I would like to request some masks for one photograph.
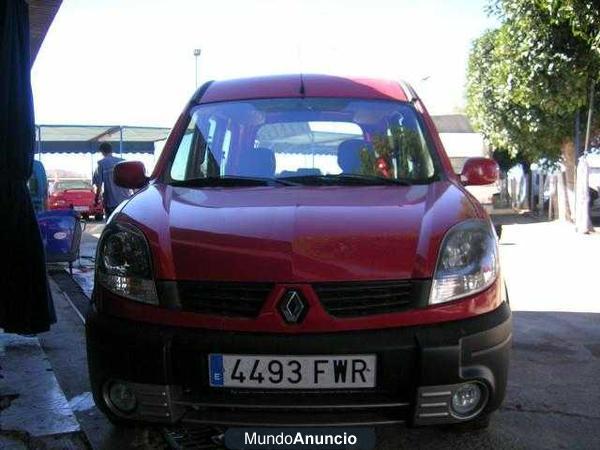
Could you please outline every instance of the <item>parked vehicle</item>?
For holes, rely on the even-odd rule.
[[[455,175],[424,105],[409,86],[395,82],[313,75],[287,76],[209,82],[198,90],[175,125],[153,174],[147,179],[141,162],[123,162],[115,167],[114,180],[121,186],[140,190],[112,216],[98,243],[94,297],[95,311],[86,322],[89,367],[93,394],[98,407],[116,424],[137,421],[267,425],[386,424],[487,426],[489,415],[500,406],[505,393],[511,336],[511,316],[498,261],[497,239],[487,213],[464,186],[495,183],[499,168],[494,161],[482,158],[467,160],[459,177]]]
[[[48,183],[45,169],[42,163],[34,159],[33,164],[32,174],[28,181],[28,187],[33,207],[36,213],[42,212],[47,209],[48,189]]]
[[[101,204],[94,204],[95,195],[91,183],[84,180],[62,180],[54,183],[52,192],[49,198],[49,209],[53,210],[60,209],[73,209],[81,214],[86,221],[90,216],[94,216],[96,220],[103,220],[103,208]]]

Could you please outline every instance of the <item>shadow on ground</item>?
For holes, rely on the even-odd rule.
[[[482,432],[463,434],[432,428],[410,429],[403,427],[384,427],[378,430],[378,449],[421,448],[450,448],[473,449],[496,448],[600,448],[600,435],[596,432],[600,424],[600,411],[597,406],[600,395],[600,386],[597,381],[597,375],[600,371],[600,313],[514,312],[513,317],[514,330],[508,391],[503,407],[496,413],[488,430]]]

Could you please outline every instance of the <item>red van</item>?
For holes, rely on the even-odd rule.
[[[114,171],[116,184],[140,191],[114,213],[99,240],[94,295],[95,311],[87,321],[87,343],[90,375],[96,404],[115,424],[134,421],[253,425],[327,425],[407,423],[411,425],[455,424],[464,428],[486,427],[490,413],[499,407],[505,394],[511,337],[511,315],[501,275],[496,236],[488,214],[463,186],[488,184],[497,180],[498,168],[494,161],[477,157],[466,162],[460,177],[454,174],[431,119],[414,90],[402,82],[315,75],[288,75],[206,83],[195,93],[173,129],[152,175],[148,179],[140,162],[122,162]]]

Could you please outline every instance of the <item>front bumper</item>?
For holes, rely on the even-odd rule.
[[[159,326],[115,318],[99,313],[91,314],[86,323],[88,359],[92,388],[97,405],[107,413],[124,419],[172,423],[177,421],[232,425],[330,425],[381,424],[404,422],[417,425],[458,422],[457,418],[448,413],[448,398],[438,397],[434,414],[424,404],[431,393],[450,393],[457,384],[467,381],[478,381],[486,386],[489,394],[483,413],[488,413],[500,407],[505,392],[511,339],[511,312],[505,301],[495,311],[468,319],[431,325],[378,330],[294,335],[245,333]],[[377,354],[377,387],[369,390],[327,391],[264,391],[210,388],[208,378],[208,353],[305,355],[316,354]],[[106,401],[105,385],[112,381],[126,381],[136,393],[139,405],[131,415],[122,415]]]
[[[96,215],[103,214],[104,210],[102,206],[95,206],[95,205],[68,203],[70,204],[49,204],[48,207],[49,210],[69,210],[74,209],[81,214]]]

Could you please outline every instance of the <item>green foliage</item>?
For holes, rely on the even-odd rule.
[[[361,166],[361,174],[367,175],[386,176],[393,178],[410,179],[426,179],[433,175],[434,168],[420,133],[415,130],[402,126],[392,126],[388,133],[378,134],[372,137],[373,152],[369,152],[366,148],[360,152]]]
[[[474,42],[469,59],[467,79],[467,111],[475,127],[482,132],[491,146],[505,150],[513,157],[519,155],[526,160],[533,161],[543,157],[555,161],[560,155],[560,148],[564,141],[572,138],[575,112],[586,106],[589,84],[598,78],[600,66],[599,38],[600,12],[592,0],[499,0],[489,6],[489,11],[501,20],[501,27],[486,32]]]

